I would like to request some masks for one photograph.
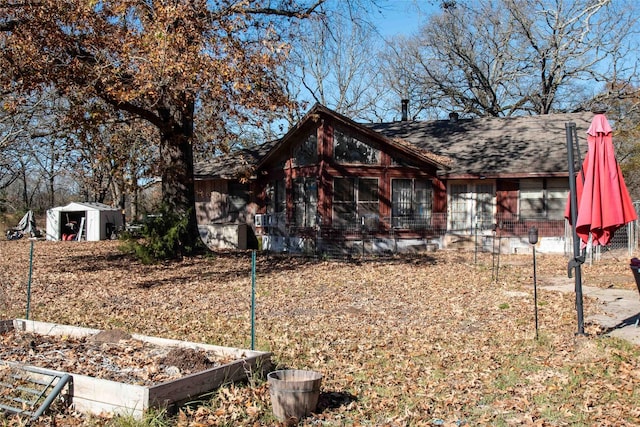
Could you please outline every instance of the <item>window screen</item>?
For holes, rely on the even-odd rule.
[[[422,228],[427,226],[430,220],[432,211],[432,186],[430,181],[409,179],[394,179],[392,182],[392,218],[393,226],[400,228]]]
[[[293,186],[294,216],[293,220],[295,225],[299,227],[313,227],[316,225],[317,205],[317,184],[315,178],[309,177],[304,178],[298,178],[294,180]]]
[[[342,163],[369,164],[379,164],[379,150],[376,149],[358,140],[354,137],[336,130],[334,137],[334,157],[337,162]]]
[[[355,226],[359,225],[364,217],[367,224],[377,223],[379,216],[379,203],[378,178],[334,178],[334,185],[333,212],[333,220],[334,226],[341,227]]]

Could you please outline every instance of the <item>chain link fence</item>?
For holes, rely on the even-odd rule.
[[[592,262],[597,261],[603,256],[610,254],[615,254],[615,256],[620,256],[625,255],[629,257],[637,256],[639,252],[640,234],[639,220],[636,220],[623,226],[616,231],[609,245],[605,247],[590,245],[587,246],[587,260]],[[633,203],[638,218],[640,218],[640,200]]]

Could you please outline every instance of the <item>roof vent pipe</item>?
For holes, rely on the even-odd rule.
[[[459,118],[459,114],[455,112],[451,112],[450,114],[449,112],[449,119],[450,123],[457,123]]]
[[[403,121],[408,121],[408,106],[409,100],[407,99],[402,99],[401,102],[402,111],[401,109],[402,114],[401,119]]]

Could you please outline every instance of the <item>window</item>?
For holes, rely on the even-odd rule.
[[[302,227],[313,227],[316,225],[317,205],[317,183],[314,177],[309,177],[305,178],[298,178],[294,180],[293,187],[293,196],[294,208],[293,222],[295,226]]]
[[[546,190],[547,210],[547,218],[550,220],[563,220],[568,196],[569,194],[568,183],[568,179],[564,178],[555,178],[546,180],[547,186]]]
[[[268,201],[267,206],[267,213],[272,215],[271,224],[268,225],[275,226],[279,224],[285,225],[286,219],[286,203],[285,180],[275,180],[270,182],[267,188],[267,197]]]
[[[317,163],[318,156],[317,149],[317,135],[314,133],[308,136],[302,143],[295,147],[293,154],[293,161],[295,166],[304,166],[313,164]]]
[[[392,182],[392,216],[393,226],[399,228],[423,228],[429,225],[432,211],[432,186],[430,181],[423,180],[403,179],[394,179]]]
[[[351,136],[336,130],[334,137],[334,157],[337,162],[342,163],[369,164],[379,164],[379,150],[375,149]]]
[[[334,178],[333,225],[337,227],[350,225],[354,225],[356,217],[355,198],[355,179],[349,178]]]
[[[391,165],[395,166],[412,167],[418,167],[418,166],[407,160],[402,159],[400,158],[392,157],[391,161]]]
[[[245,209],[247,204],[249,201],[249,185],[246,183],[241,183],[237,181],[230,181],[228,189],[229,193],[228,200],[228,213],[233,216],[237,219],[241,212]]]
[[[568,183],[567,179],[556,178],[552,179],[529,179],[520,181],[519,202],[520,206],[519,209],[520,217],[528,219],[538,219],[561,220],[564,218],[564,211],[566,202],[568,195]]]
[[[335,178],[334,183],[333,216],[333,224],[337,227],[352,227],[362,224],[363,218],[368,227],[377,226],[379,215],[378,179],[374,178]]]
[[[357,209],[357,215],[358,219],[365,218],[365,221],[372,221],[377,223],[377,220],[379,216],[378,180],[374,178],[358,178]]]

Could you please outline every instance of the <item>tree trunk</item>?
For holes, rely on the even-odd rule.
[[[50,173],[48,178],[49,196],[49,204],[51,207],[55,207],[55,179],[52,173]]]
[[[158,115],[164,124],[160,126],[160,153],[162,160],[162,198],[165,211],[176,217],[177,223],[173,225],[184,224],[184,228],[180,228],[177,245],[177,257],[194,254],[204,248],[198,229],[195,210],[195,196],[192,140],[193,140],[195,102],[189,94],[183,93],[183,108],[172,111],[171,107],[159,108]]]
[[[138,220],[139,202],[139,194],[140,190],[137,184],[133,187],[133,190],[132,195],[133,199],[130,204],[130,215],[131,221],[135,221]]]
[[[23,209],[26,211],[29,207],[28,193],[27,184],[27,179],[26,168],[23,166],[21,170],[22,185],[22,189]]]
[[[49,198],[50,197],[49,203],[52,208],[55,207],[55,174],[56,176],[55,169],[55,160],[56,156],[54,155],[55,143],[55,139],[52,137],[49,148],[50,162],[48,172]]]
[[[124,208],[120,205],[121,201],[121,200],[124,196],[124,191],[121,185],[115,180],[110,180],[110,188],[112,205],[115,205],[117,202],[119,208],[123,209]],[[106,193],[105,196],[106,198]]]
[[[163,161],[162,184],[162,193],[164,208],[177,216],[179,220],[187,220],[186,231],[180,235],[179,250],[178,256],[189,255],[202,248],[202,244],[197,226],[195,210],[195,199],[193,161],[193,152],[190,137],[180,133],[161,134],[161,153]]]

